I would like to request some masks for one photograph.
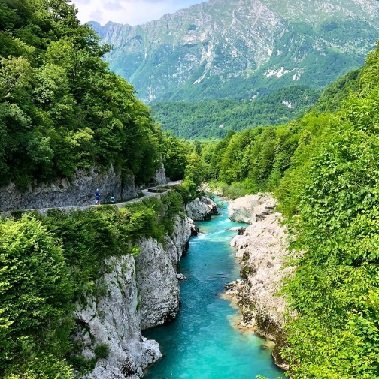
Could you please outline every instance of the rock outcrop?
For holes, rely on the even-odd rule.
[[[285,362],[282,361],[278,352],[283,340],[284,315],[287,303],[283,297],[277,295],[281,288],[284,278],[290,275],[293,269],[284,265],[288,254],[288,235],[286,229],[281,223],[281,214],[274,211],[275,201],[269,194],[248,196],[230,203],[230,213],[232,218],[238,221],[248,221],[251,225],[247,227],[245,231],[232,240],[231,245],[235,248],[237,257],[241,264],[241,273],[242,279],[235,282],[228,286],[227,295],[236,301],[242,313],[241,327],[253,328],[259,335],[276,342],[277,346],[274,350],[274,358],[279,366],[286,368]]]
[[[101,201],[110,201],[112,194],[117,202],[131,199],[137,196],[137,193],[134,181],[134,177],[130,175],[123,177],[111,167],[108,170],[100,171],[93,169],[86,172],[82,171],[78,171],[74,177],[70,179],[61,179],[49,184],[42,184],[30,185],[27,189],[23,191],[17,188],[14,183],[8,185],[0,188],[0,211],[4,212],[18,210],[50,208],[57,208],[71,206],[77,207],[90,205],[95,203],[95,192],[98,187],[101,194]]]
[[[270,213],[275,209],[276,203],[275,199],[271,196],[267,194],[260,194],[256,195],[248,195],[244,197],[237,199],[229,203],[229,217],[232,221],[245,223],[252,224],[259,220],[262,217],[266,216]]]
[[[194,225],[192,219],[186,218],[183,220],[178,217],[176,221],[174,233],[170,238],[166,238],[164,246],[153,239],[149,239],[141,241],[141,253],[136,260],[137,284],[139,290],[140,300],[140,310],[142,319],[141,324],[142,330],[162,324],[175,318],[179,309],[179,301],[180,287],[179,289],[177,266],[182,256],[186,251],[187,247],[187,243],[191,235]]]
[[[186,205],[186,211],[188,216],[195,221],[205,221],[210,220],[212,215],[217,215],[218,213],[217,205],[214,201],[207,197],[200,197],[202,198],[197,198],[191,202]]]
[[[88,359],[96,358],[96,351],[99,346],[108,350],[108,357],[98,360],[95,368],[85,379],[134,379],[143,377],[143,370],[161,357],[158,343],[143,337],[141,331],[147,328],[159,325],[176,316],[179,304],[179,281],[177,269],[178,262],[186,249],[193,225],[192,219],[178,217],[175,222],[174,234],[167,236],[163,245],[154,239],[142,239],[139,245],[141,252],[137,258],[130,255],[109,258],[105,263],[106,272],[98,281],[99,293],[95,296],[87,297],[85,305],[79,305],[76,314],[78,329],[77,340],[83,347],[83,355]]]
[[[165,168],[163,164],[163,162],[157,170],[156,169],[155,178],[155,184],[159,185],[163,185],[167,184],[168,180],[167,180]]]
[[[141,315],[139,309],[139,294],[137,284],[134,258],[131,256],[111,257],[105,263],[109,271],[97,283],[98,287],[104,289],[105,295],[87,298],[85,307],[79,306],[76,315],[78,326],[80,330],[76,338],[83,345],[83,356],[88,359],[96,359],[96,347],[101,346],[106,346],[109,352],[107,358],[98,360],[95,369],[85,378],[92,379],[111,379],[138,378],[142,377],[144,368],[158,360],[161,356],[157,342],[143,338],[141,332]]]

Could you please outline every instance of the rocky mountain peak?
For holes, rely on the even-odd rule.
[[[362,64],[363,58],[374,45],[379,35],[379,2],[375,0],[284,0],[210,0],[140,26],[133,26],[110,23],[102,27],[97,24],[92,24],[103,40],[114,48],[107,58],[113,70],[130,80],[145,101],[196,100],[218,98],[252,98],[291,85],[296,85],[321,88],[343,73]]]

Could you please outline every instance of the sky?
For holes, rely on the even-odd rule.
[[[97,21],[102,24],[104,24],[109,21],[133,25],[138,25],[149,21],[158,19],[168,13],[173,13],[178,10],[187,7],[191,5],[200,3],[206,0],[71,0],[72,3],[75,4],[79,11],[78,16],[83,23],[89,21]]]

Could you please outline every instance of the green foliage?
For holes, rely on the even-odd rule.
[[[108,345],[104,344],[100,344],[96,346],[94,350],[96,358],[97,359],[106,359],[109,355],[109,349]]]
[[[206,143],[202,157],[206,170],[206,178],[212,180],[216,179],[224,183],[222,187],[224,194],[233,198],[250,192],[269,191],[276,187],[290,165],[291,158],[298,145],[300,126],[298,122],[287,126],[283,126],[248,129],[239,133],[230,134],[227,139],[218,143]]]
[[[0,373],[4,373],[12,365],[22,365],[28,362],[26,367],[31,373],[38,372],[39,361],[44,351],[48,351],[58,357],[62,357],[67,351],[69,345],[67,341],[72,321],[69,315],[72,310],[73,288],[65,262],[62,249],[55,238],[46,229],[41,223],[31,216],[24,216],[18,221],[4,221],[0,223],[0,293],[1,297],[0,360]]]
[[[183,138],[197,139],[202,138],[215,138],[224,137],[230,130],[237,131],[254,126],[280,124],[299,117],[315,103],[319,95],[319,91],[303,87],[292,86],[276,91],[269,95],[265,95],[252,101],[224,100],[205,100],[201,102],[175,102],[153,103],[152,108],[154,115],[162,124],[164,129]]]
[[[187,156],[190,151],[190,147],[188,142],[179,139],[169,134],[163,135],[162,150],[163,161],[165,168],[167,177],[174,181],[179,180],[184,178],[187,161]]]
[[[205,163],[220,163],[207,171],[210,178],[225,181],[228,187],[224,191],[234,196],[250,191],[270,190],[275,192],[294,239],[292,246],[296,257],[291,263],[296,266],[296,272],[285,284],[284,291],[290,305],[288,320],[286,328],[287,344],[281,352],[290,365],[288,376],[294,379],[351,379],[355,378],[374,379],[379,378],[379,248],[379,176],[379,162],[377,158],[379,150],[379,102],[377,97],[379,88],[378,74],[379,48],[369,55],[365,67],[345,77],[325,91],[317,107],[300,119],[285,126],[253,129],[227,136],[226,141],[205,145],[202,158]]]
[[[12,373],[5,376],[5,379],[50,379],[54,378],[61,379],[74,379],[74,374],[72,368],[63,360],[59,360],[53,355],[48,353],[44,353],[43,356],[35,357],[31,360],[27,362],[24,362],[18,367]]]
[[[108,48],[100,45],[97,37],[89,27],[78,23],[74,6],[63,0],[27,0],[22,1],[2,1],[1,6],[2,15],[0,21],[4,28],[0,33],[0,175],[2,182],[14,181],[20,186],[25,186],[33,180],[49,181],[62,176],[70,177],[78,169],[86,169],[94,166],[107,167],[112,164],[117,170],[134,174],[138,183],[150,181],[161,158],[160,147],[161,132],[154,123],[147,108],[135,98],[133,87],[111,72],[101,58]]]

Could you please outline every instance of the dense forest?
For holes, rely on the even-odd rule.
[[[0,0],[0,185],[12,181],[21,188],[37,182],[48,182],[61,177],[69,178],[79,169],[114,167],[119,172],[134,175],[137,183],[148,183],[163,160],[168,175],[176,180],[184,177],[191,145],[172,136],[164,134],[153,120],[147,107],[137,100],[131,85],[111,72],[102,58],[108,47],[99,45],[98,38],[90,28],[78,22],[75,9],[67,0]],[[104,268],[104,258],[126,254],[139,255],[137,241],[143,236],[163,241],[163,236],[172,232],[173,220],[183,210],[183,197],[187,199],[196,188],[196,175],[190,172],[197,169],[195,162],[187,171],[188,180],[178,192],[172,192],[160,199],[149,199],[120,210],[111,207],[71,213],[52,212],[43,217],[37,214],[16,214],[0,221],[0,377],[11,379],[27,379],[74,378],[74,372],[81,373],[93,368],[97,359],[105,358],[107,351],[106,346],[96,346],[96,359],[88,360],[82,357],[80,346],[76,346],[72,337],[75,333],[74,306],[88,294],[92,294],[99,290],[94,283]]]
[[[64,0],[1,0],[0,8],[0,185],[14,180],[21,187],[35,180],[48,181],[58,177],[70,177],[77,169],[87,169],[94,166],[101,167],[114,166],[116,170],[135,175],[137,183],[146,182],[152,177],[164,153],[173,142],[172,137],[168,142],[146,108],[135,96],[133,87],[124,80],[112,73],[102,58],[108,50],[108,46],[100,46],[97,35],[87,25],[80,25],[74,7]]]
[[[181,138],[194,139],[224,138],[230,131],[239,131],[254,126],[259,126],[279,124],[287,122],[298,117],[307,111],[317,100],[320,94],[318,90],[306,87],[290,86],[267,95],[263,94],[251,100],[235,100],[231,99],[209,100],[190,102],[151,103],[153,114],[162,125],[164,129]]]
[[[203,144],[202,157],[208,179],[216,181],[229,196],[236,197],[242,194],[260,191],[273,191],[279,199],[279,206],[293,235],[292,247],[294,259],[288,263],[297,266],[295,275],[286,282],[283,293],[288,297],[290,306],[286,336],[287,344],[281,353],[290,365],[289,377],[296,379],[348,379],[352,378],[369,379],[379,378],[379,252],[378,247],[379,165],[377,157],[379,149],[379,105],[378,101],[379,81],[379,47],[370,54],[364,67],[342,78],[325,91],[315,108],[298,120],[282,126],[252,129],[228,135],[222,142]]]

